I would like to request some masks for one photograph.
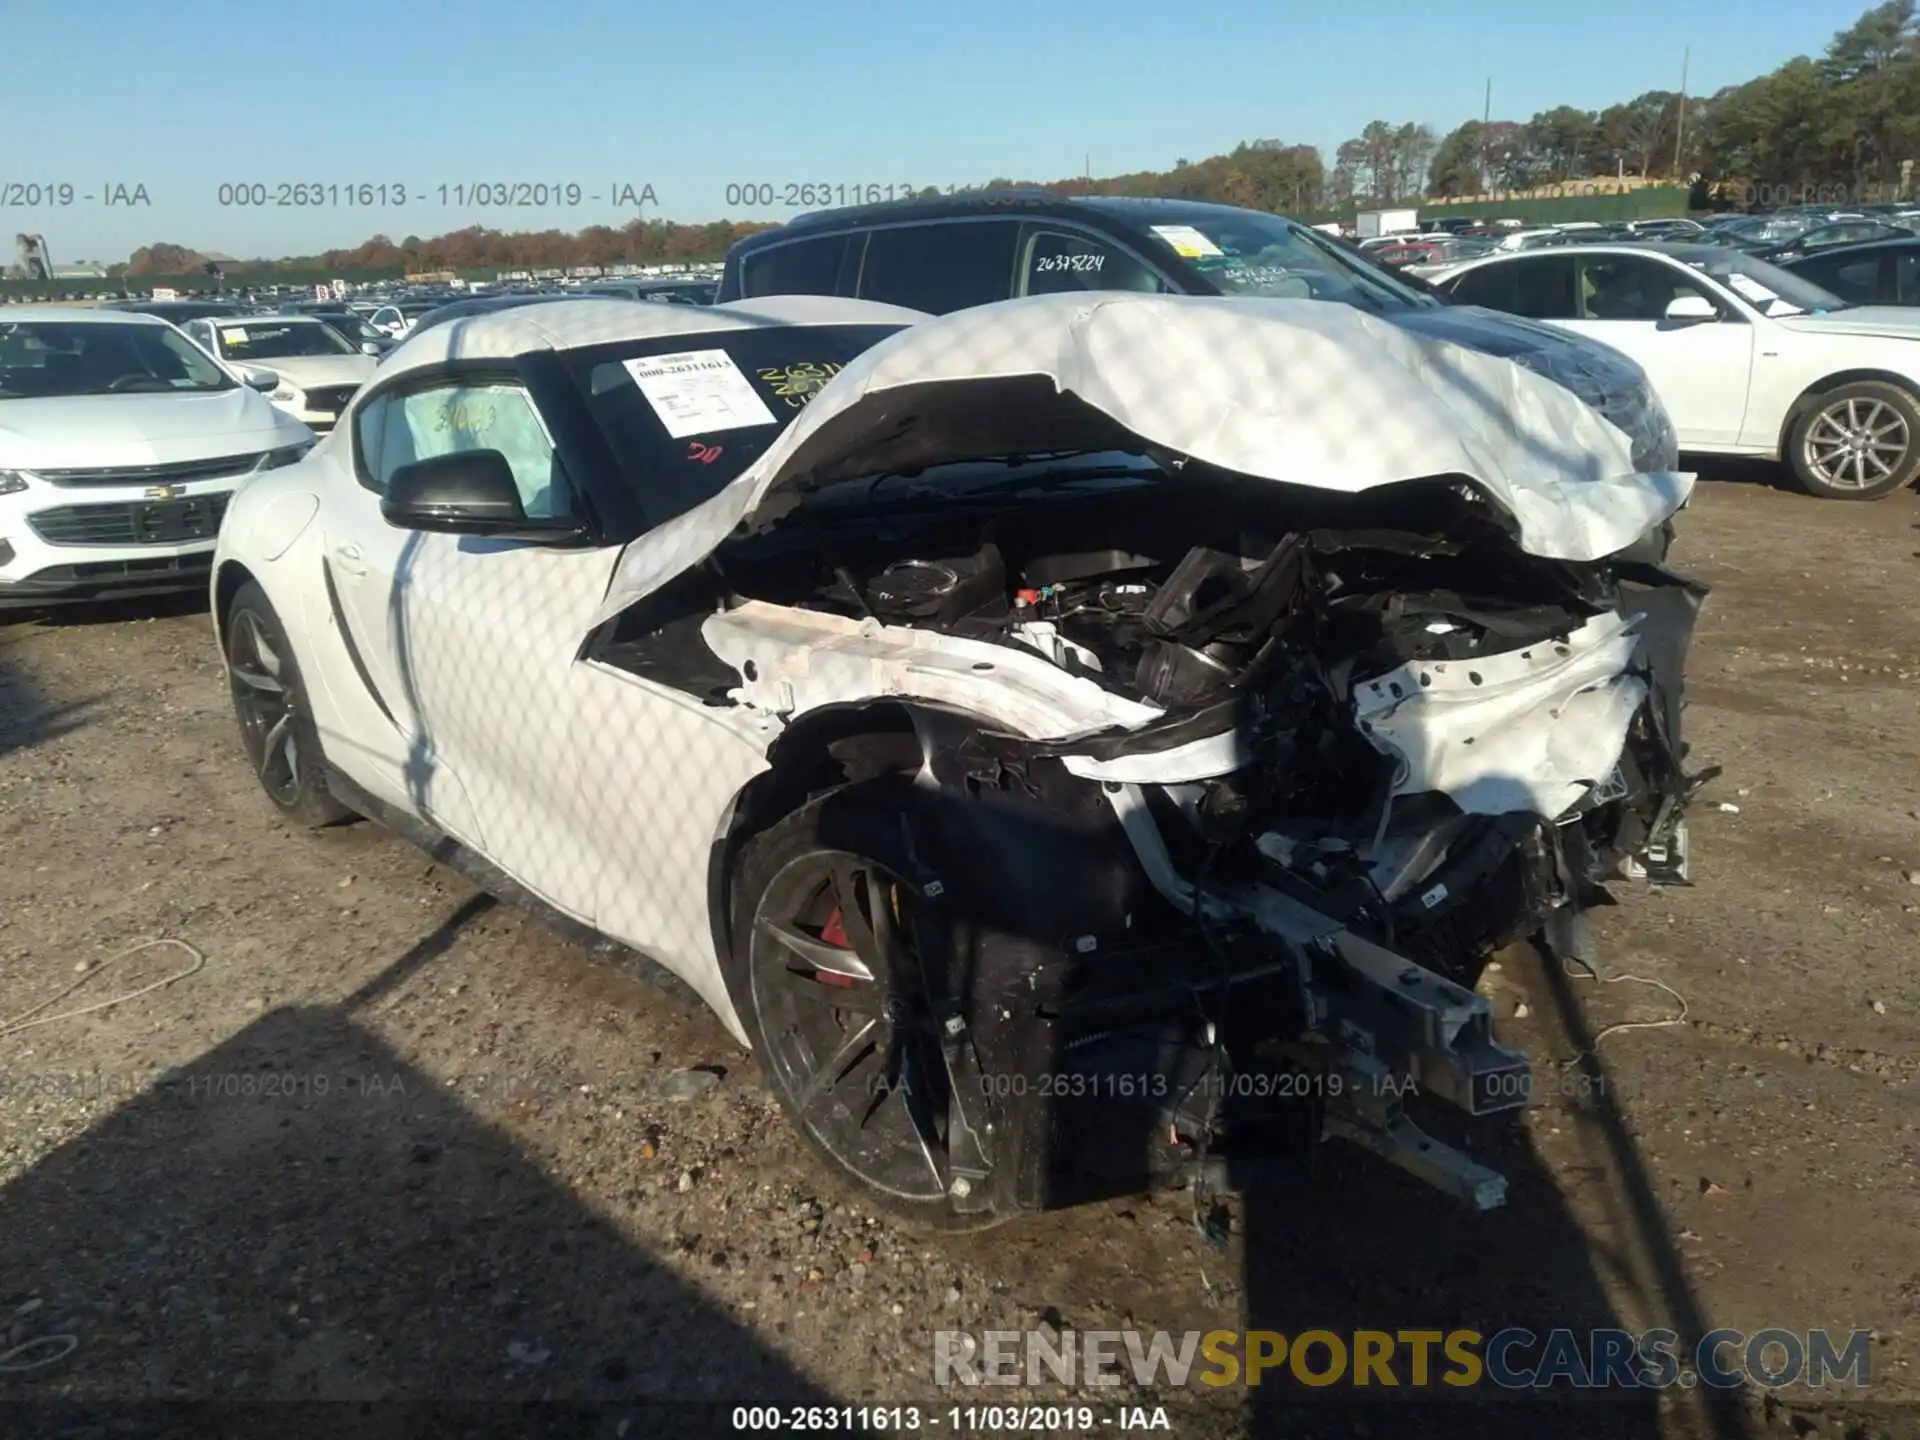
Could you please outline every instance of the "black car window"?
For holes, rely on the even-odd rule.
[[[1896,255],[1894,269],[1894,291],[1895,303],[1906,305],[1920,305],[1920,252],[1913,249],[1903,249]]]
[[[1543,255],[1520,260],[1490,264],[1459,275],[1448,292],[1455,303],[1478,305],[1537,320],[1569,320],[1577,317],[1574,261],[1570,256]]]
[[[1663,320],[1672,301],[1682,296],[1697,296],[1720,308],[1712,296],[1673,266],[1644,256],[1593,255],[1580,258],[1583,317],[1590,320],[1652,322]]]
[[[1878,297],[1881,257],[1877,254],[1862,256],[1828,256],[1793,267],[1795,272],[1846,300],[1859,304],[1873,304]]]
[[[1022,245],[1019,294],[1034,295],[1090,290],[1121,290],[1159,293],[1166,286],[1145,264],[1099,238],[1090,235],[1032,228]]]
[[[844,234],[816,239],[775,245],[747,256],[742,267],[742,295],[747,298],[791,294],[836,295],[842,259],[849,237]]]
[[[1014,292],[1015,255],[1020,228],[1018,222],[1007,220],[968,221],[877,228],[869,237],[857,293],[863,298],[938,314],[1010,298]]]
[[[1543,256],[1538,258],[1517,261],[1506,267],[1514,272],[1515,293],[1511,312],[1524,317],[1544,320],[1570,320],[1577,316],[1574,260],[1569,256]]]

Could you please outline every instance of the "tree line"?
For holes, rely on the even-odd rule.
[[[1169,170],[1037,181],[997,176],[989,187],[1030,186],[1063,195],[1116,194],[1212,201],[1281,213],[1318,213],[1355,205],[1456,197],[1623,176],[1691,185],[1701,200],[1890,194],[1905,185],[1920,147],[1920,32],[1915,0],[1887,0],[1835,35],[1820,57],[1795,57],[1769,73],[1702,97],[1655,89],[1595,111],[1560,105],[1525,120],[1467,120],[1442,136],[1427,124],[1376,120],[1336,147],[1330,165],[1317,147],[1261,138],[1199,161],[1180,157]],[[229,264],[228,273],[284,268],[441,270],[601,266],[718,259],[739,238],[771,227],[768,223],[723,220],[700,224],[637,219],[620,227],[592,226],[580,231],[507,232],[476,226],[432,238],[375,236],[354,248],[280,260]],[[181,275],[201,270],[206,257],[178,244],[143,246],[116,275]]]

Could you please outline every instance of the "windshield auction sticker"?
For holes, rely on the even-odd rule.
[[[1181,256],[1187,258],[1198,258],[1221,255],[1225,253],[1197,228],[1183,225],[1155,225],[1150,227],[1153,233],[1171,246]]]
[[[676,439],[713,432],[777,423],[775,417],[726,350],[719,348],[626,360],[622,363],[672,438]]]

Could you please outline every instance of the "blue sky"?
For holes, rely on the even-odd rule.
[[[1680,82],[1683,50],[1692,45],[1689,91],[1704,94],[1820,48],[1867,7],[1862,0],[1748,0],[1732,7],[1695,0],[1617,0],[1609,5],[1483,0],[1468,8],[1404,0],[1283,7],[1246,0],[1107,0],[1093,6],[986,0],[937,7],[900,0],[808,4],[486,0],[334,0],[306,7],[210,0],[8,0],[0,19],[0,184],[74,184],[78,196],[144,185],[149,206],[0,209],[0,229],[45,232],[57,262],[119,259],[156,238],[241,256],[310,252],[384,233],[430,235],[478,222],[502,229],[573,228],[631,217],[609,203],[616,185],[652,186],[666,219],[786,218],[793,210],[726,205],[729,183],[965,185],[1003,174],[1040,178],[1153,168],[1264,136],[1331,149],[1373,118],[1425,121],[1441,132],[1480,113],[1489,75],[1496,118],[1521,119],[1559,102],[1592,108]],[[256,209],[219,204],[222,183],[406,186],[405,208]],[[496,181],[574,184],[603,202],[501,210],[439,203],[438,187]]]

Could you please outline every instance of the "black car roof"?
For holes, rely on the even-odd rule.
[[[1862,252],[1909,248],[1920,246],[1920,234],[1903,237],[1898,236],[1820,247],[1806,255],[1785,263],[1790,266],[1808,260],[1841,254],[1854,255]]]
[[[1176,223],[1245,213],[1243,208],[1178,198],[1064,196],[1049,191],[1010,189],[916,198],[808,212],[795,217],[783,227],[743,239],[735,248],[743,251],[783,239],[801,230],[859,227],[901,221],[1006,214],[1104,222],[1111,228],[1133,230],[1150,223]]]

